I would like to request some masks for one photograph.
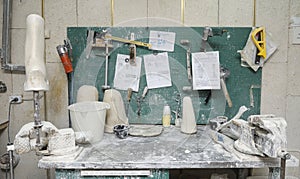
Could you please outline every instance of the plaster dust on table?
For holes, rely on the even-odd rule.
[[[165,127],[161,135],[153,137],[135,137],[129,136],[125,139],[121,139],[116,136],[117,135],[105,133],[103,139],[99,142],[92,145],[85,145],[81,153],[73,160],[58,159],[53,161],[47,161],[43,159],[39,161],[39,167],[42,168],[91,169],[153,169],[164,168],[168,169],[191,168],[242,168],[251,166],[251,168],[255,168],[269,166],[277,166],[278,160],[266,160],[255,156],[245,155],[248,156],[242,159],[223,149],[221,145],[215,143],[208,135],[210,130],[207,126],[198,126],[197,133],[188,135],[180,132],[180,129],[174,126]]]
[[[214,156],[217,158],[226,158],[230,159],[231,155],[226,155],[221,148],[216,153],[214,148],[210,150],[205,148],[213,141],[206,135],[199,137],[200,133],[191,135],[188,135],[181,133],[179,128],[175,128],[173,125],[169,127],[164,129],[163,134],[159,136],[155,137],[128,137],[124,139],[119,139],[117,138],[113,141],[103,140],[99,143],[95,145],[91,146],[91,150],[87,150],[81,155],[80,160],[88,158],[95,161],[100,160],[97,156],[101,156],[101,160],[106,162],[111,161],[120,161],[126,162],[130,161],[135,162],[140,162],[147,161],[148,163],[159,162],[163,163],[170,160],[175,161],[185,161],[191,158],[196,157],[204,161],[209,160],[209,157]],[[169,132],[174,130],[177,132]],[[94,151],[91,154],[90,151]],[[110,134],[104,134],[107,135],[112,135]],[[181,154],[185,153],[185,155]]]

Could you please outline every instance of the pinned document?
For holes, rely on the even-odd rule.
[[[171,79],[169,64],[168,57],[168,53],[167,52],[161,53],[160,53],[156,55],[151,54],[149,55],[143,55],[144,61],[146,76],[147,85],[149,89],[164,87],[172,86]]]
[[[133,91],[138,92],[139,86],[140,77],[141,67],[141,59],[140,57],[136,57],[136,65],[131,65],[129,62],[129,55],[118,54],[117,57],[115,72],[114,81],[114,86],[116,89],[123,90],[128,90],[128,88],[131,88]]]
[[[150,42],[148,43],[152,45],[151,49],[153,50],[166,51],[172,52],[174,51],[175,37],[176,34],[173,32],[155,31],[150,31],[149,41]]]
[[[218,51],[215,51],[211,52],[204,52],[192,53],[192,57],[193,85],[193,90],[197,90],[216,89],[220,89],[220,72],[219,53]]]

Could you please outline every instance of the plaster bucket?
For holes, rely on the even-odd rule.
[[[70,110],[70,114],[72,125],[72,127],[77,134],[79,133],[79,135],[83,138],[81,142],[84,143],[94,143],[99,141],[103,138],[104,130],[106,115],[106,110],[110,108],[109,104],[104,102],[92,101],[88,102],[81,102],[70,105],[68,108]]]

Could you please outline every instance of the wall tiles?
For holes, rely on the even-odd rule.
[[[232,0],[221,1],[223,0],[219,1],[219,26],[237,26],[239,27],[244,26],[251,27],[253,23],[253,10],[254,6],[253,4],[253,0],[238,0],[240,1]]]
[[[287,122],[287,130],[288,148],[291,149],[298,149],[299,152],[300,146],[299,140],[298,136],[300,136],[300,129],[299,131],[300,122],[299,118],[300,114],[299,105],[300,107],[300,96],[288,96],[287,99],[287,106],[286,104],[287,116],[286,118]]]
[[[72,26],[77,26],[77,10],[76,12],[77,6],[76,1],[72,0],[66,0],[62,1],[58,0],[46,0],[45,3],[45,29],[49,30],[50,32],[50,39],[46,39],[46,61],[49,62],[60,62],[60,58],[59,58],[56,50],[56,46],[60,44],[63,44],[63,40],[67,38],[67,27]]]
[[[78,21],[78,26],[84,26],[82,27],[91,26],[110,26],[111,24],[111,5],[110,0],[78,0],[78,6],[77,4],[78,9],[77,13]]]
[[[12,37],[11,40],[11,63],[16,65],[20,65],[24,66],[25,62],[25,43],[26,33],[26,29],[12,29],[11,32]]]
[[[287,71],[287,64],[285,63],[268,63],[263,67],[262,82],[261,104],[261,113],[264,114],[274,114],[278,116],[285,117],[286,113],[285,108],[286,103],[286,99]]]
[[[202,1],[196,0],[185,0],[185,18],[184,16],[185,22],[185,26],[218,26],[218,20],[219,6],[218,4],[219,0],[200,0]]]
[[[52,123],[58,128],[64,128],[68,127],[68,109],[67,111],[68,103],[68,88],[67,77],[65,73],[64,69],[61,63],[47,63],[47,70],[49,73],[48,78],[50,85],[49,91],[46,92],[46,104],[47,108],[46,115],[46,119]]]
[[[11,27],[14,28],[26,28],[26,19],[29,14],[37,14],[41,15],[42,13],[42,0],[12,0],[12,23]]]
[[[257,6],[256,15],[256,26],[264,26],[266,27],[266,31],[272,36],[272,40],[278,45],[278,49],[268,62],[271,63],[285,62],[287,61],[287,57],[288,45],[287,46],[288,36],[289,14],[289,5],[290,4],[285,1],[279,0],[274,0],[272,1],[256,1],[257,3],[256,8]]]
[[[299,17],[300,16],[299,11],[300,13],[300,0],[290,0],[290,5],[289,3],[290,11],[290,17],[292,17],[296,15]]]
[[[299,68],[300,62],[299,64],[300,56],[300,45],[293,45],[292,42],[293,32],[294,34],[293,27],[291,27],[293,23],[291,19],[290,23],[290,28],[288,32],[289,33],[288,56],[288,86],[287,91],[288,89],[288,95],[300,95],[300,73]],[[295,16],[300,18],[300,13],[299,15],[300,9],[300,0],[291,0],[290,7],[290,16],[291,18]]]
[[[114,0],[114,22],[113,26],[147,26],[147,0],[138,0],[140,1],[132,0]]]
[[[1,81],[6,84],[7,90],[5,93],[0,93],[1,108],[0,113],[1,119],[0,117],[0,122],[8,121],[7,120],[7,116],[9,97],[12,93],[13,91],[12,78],[11,73],[5,73],[2,69],[0,72],[0,81]]]
[[[149,17],[148,21],[148,25],[151,26],[182,26],[181,17],[181,1],[179,0],[175,1],[163,0],[151,0],[149,1],[148,2],[148,17]]]
[[[287,83],[287,94],[290,95],[300,95],[300,72],[299,68],[300,62],[299,64],[300,58],[300,46],[292,45],[291,44],[289,49],[288,64],[288,73],[287,71],[288,79],[289,79]]]

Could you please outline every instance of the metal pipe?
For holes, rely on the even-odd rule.
[[[41,120],[40,117],[40,106],[39,97],[39,93],[38,91],[34,91],[33,93],[34,105],[34,126],[36,134],[36,145],[37,149],[40,149],[41,145],[40,136],[40,129],[42,126]]]
[[[103,86],[102,84],[102,89],[105,90],[110,88],[110,86],[108,84],[108,66],[109,52],[108,45],[109,43],[107,39],[105,41],[105,81]]]
[[[10,179],[14,179],[14,173],[13,158],[14,158],[13,154],[13,150],[9,150],[9,158],[10,172]]]
[[[109,54],[108,49],[108,41],[105,41],[105,47],[106,51],[105,54],[106,52],[105,63],[105,86],[107,86],[108,76],[108,52]]]
[[[11,46],[10,40],[11,32],[10,34],[11,16],[11,6],[12,8],[11,0],[4,0],[3,3],[3,17],[2,42],[2,67],[4,67],[8,62],[9,64],[10,56],[10,44]]]
[[[3,13],[2,40],[1,59],[1,68],[5,70],[16,71],[25,71],[25,66],[16,65],[12,65],[11,62],[11,19],[12,1],[10,0],[4,0],[3,3]]]

